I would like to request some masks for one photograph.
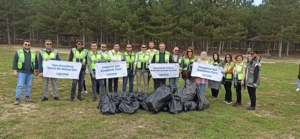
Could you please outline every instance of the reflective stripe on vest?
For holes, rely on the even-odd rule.
[[[229,64],[225,65],[224,69],[226,70],[224,71],[229,71],[234,65],[234,63],[232,62]],[[225,79],[227,79],[231,80],[233,78],[232,74],[228,74],[228,72],[225,77]]]
[[[104,55],[101,56],[103,56],[105,61],[108,62],[110,62],[110,58],[107,51],[104,52],[104,53],[101,51],[97,52]]]
[[[128,70],[132,70],[133,69],[133,65],[135,61],[135,56],[133,52],[132,51],[130,56],[127,51],[126,53],[125,51],[124,55],[126,62],[127,71]]]
[[[165,53],[165,58],[164,56],[165,63],[169,63],[169,61],[170,53],[167,51],[163,52]],[[159,60],[160,56],[160,52],[158,50],[155,54],[155,63],[159,63],[159,62],[160,58]]]
[[[24,51],[25,50],[21,49],[17,51],[18,58],[17,69],[21,70],[23,67],[23,63],[25,62],[25,58]],[[35,66],[36,62],[35,64],[36,58],[35,60],[36,56],[36,52],[34,50],[30,50],[31,56],[31,64],[33,71]]]
[[[85,56],[86,57],[88,53],[86,49],[83,49],[80,53],[76,48],[72,48],[73,56],[73,62],[86,62]]]
[[[149,61],[150,57],[150,55],[147,51],[144,56],[143,52],[140,51],[138,54],[137,67],[137,69],[144,69],[148,70],[149,69],[148,66]]]
[[[235,66],[237,66],[237,75],[238,81],[241,81],[243,78],[243,69],[244,63],[243,62],[240,64],[237,63]]]
[[[91,61],[90,65],[93,70],[95,69],[95,63],[99,62],[101,59],[102,58],[100,53],[98,52],[97,51],[95,55],[93,51],[91,51],[89,52],[89,56],[91,60]]]
[[[188,67],[188,66],[190,63],[195,61],[195,59],[189,59],[183,58],[184,63],[183,66],[183,71],[185,71],[189,70]]]
[[[122,60],[122,53],[120,52],[118,52],[118,54],[114,51],[116,50],[111,50],[111,52],[114,58],[119,59],[117,60]]]
[[[149,55],[151,59],[151,61],[154,55],[158,50],[154,49],[153,50],[152,54],[149,48],[146,52],[150,54]]]
[[[47,50],[41,50],[40,53],[43,59],[42,63],[42,67],[44,67],[44,63],[45,59],[55,59],[57,54],[57,51],[55,50],[51,51],[49,54],[45,51]]]

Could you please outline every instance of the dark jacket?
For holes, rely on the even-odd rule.
[[[67,60],[72,62],[73,60],[74,55],[72,51],[73,50],[70,51],[69,60]],[[81,52],[86,48],[82,48],[82,50],[79,50],[76,48],[79,52]],[[84,63],[87,63],[87,59],[88,53],[85,58],[86,62]],[[82,65],[82,68],[86,68],[86,65]]]

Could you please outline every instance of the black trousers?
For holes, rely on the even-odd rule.
[[[114,91],[114,92],[118,92],[118,78],[109,78],[108,80],[108,84],[109,92],[113,92]],[[112,81],[114,85],[114,89],[113,91],[112,88]]]
[[[155,90],[165,84],[166,84],[166,79],[153,79],[154,81],[154,88]]]
[[[88,90],[86,88],[85,79],[83,82],[83,87],[84,91]]]
[[[100,89],[100,84],[97,83],[97,90],[96,91],[98,95],[100,94],[100,90],[99,87]],[[103,79],[104,81],[104,88],[106,92],[107,90],[106,91],[107,88],[106,84],[107,80],[108,79]]]
[[[225,101],[230,102],[232,102],[232,92],[231,88],[232,86],[232,82],[230,81],[226,81],[224,85],[225,91]]]
[[[239,81],[235,87],[237,100],[236,102],[239,103],[241,103],[242,99],[242,94],[241,93],[242,87],[240,82]]]
[[[218,97],[219,91],[218,89],[211,89],[212,96],[216,98]]]
[[[150,75],[150,70],[148,73],[148,85],[149,87],[150,79],[153,77],[151,76]],[[153,86],[155,90],[155,79],[153,79]]]
[[[252,107],[256,107],[256,88],[252,87],[250,87],[248,86],[247,88],[249,96],[251,103],[250,107],[251,106]]]

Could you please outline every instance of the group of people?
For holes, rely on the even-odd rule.
[[[211,101],[216,100],[222,85],[224,83],[225,93],[225,98],[224,102],[227,104],[232,104],[232,84],[234,87],[237,95],[237,99],[233,106],[238,107],[242,105],[242,99],[241,91],[247,87],[251,103],[250,107],[247,107],[247,110],[255,110],[256,104],[256,89],[260,83],[259,73],[261,68],[260,61],[256,52],[249,54],[247,62],[243,62],[243,55],[238,55],[233,58],[231,54],[226,55],[223,61],[220,58],[218,53],[214,53],[211,61],[207,57],[207,52],[203,51],[200,54],[200,58],[196,58],[192,47],[187,48],[181,56],[179,53],[179,48],[174,46],[172,54],[165,50],[165,43],[159,43],[159,50],[154,49],[155,44],[151,40],[148,44],[149,50],[146,44],[141,44],[140,47],[141,51],[134,53],[131,44],[126,44],[126,52],[120,52],[120,44],[116,42],[113,46],[113,50],[108,51],[105,43],[100,43],[100,50],[98,50],[98,45],[95,41],[90,44],[91,51],[88,51],[83,45],[83,41],[78,40],[75,47],[71,49],[68,61],[73,62],[78,62],[82,64],[78,79],[73,79],[71,89],[70,101],[73,102],[75,98],[76,87],[78,86],[77,100],[82,101],[81,93],[82,94],[85,80],[86,70],[88,70],[90,74],[92,86],[92,100],[96,102],[101,90],[102,94],[107,92],[106,85],[108,79],[108,92],[118,92],[118,78],[100,79],[96,79],[95,74],[95,64],[117,61],[126,61],[127,76],[123,77],[122,92],[133,92],[134,83],[134,76],[137,80],[137,91],[139,92],[148,93],[149,83],[152,74],[149,71],[149,65],[153,63],[178,63],[180,66],[180,71],[181,77],[185,80],[189,80],[195,82],[198,86],[202,94],[205,94],[206,83],[211,90],[212,96]],[[45,40],[45,47],[40,52],[38,56],[35,51],[30,49],[30,41],[25,40],[23,44],[23,48],[17,51],[14,56],[13,65],[14,76],[17,77],[16,98],[14,104],[19,105],[23,87],[25,85],[25,101],[30,102],[30,93],[33,76],[39,76],[43,78],[44,86],[44,96],[41,101],[46,101],[49,99],[48,90],[48,82],[51,81],[53,90],[54,100],[59,100],[57,90],[56,79],[54,78],[43,77],[44,61],[51,60],[60,60],[57,50],[53,49],[51,40]],[[199,62],[205,64],[210,64],[216,66],[224,67],[223,75],[224,74],[223,80],[219,82],[191,76],[192,66],[194,62]],[[154,90],[166,83],[166,79],[153,79],[154,85]],[[179,76],[176,78],[169,78],[169,84],[174,87],[178,87]],[[127,91],[127,85],[129,81],[129,88]],[[142,78],[144,85],[143,83],[144,88],[142,88]]]

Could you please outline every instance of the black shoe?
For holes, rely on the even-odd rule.
[[[25,101],[27,102],[31,102],[31,100],[29,96],[25,96]]]
[[[82,98],[81,97],[76,99],[79,101],[82,101]]]
[[[44,98],[40,101],[47,101],[49,99],[45,97],[42,97]]]
[[[70,98],[70,101],[73,102],[74,100],[74,98]]]
[[[58,101],[60,99],[58,97],[54,97],[54,100]]]
[[[255,107],[247,107],[246,110],[255,110]]]
[[[95,97],[93,97],[92,101],[96,101],[98,99]]]

